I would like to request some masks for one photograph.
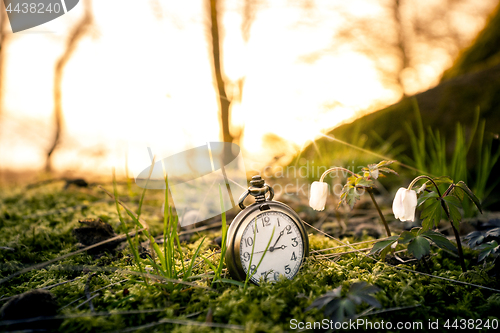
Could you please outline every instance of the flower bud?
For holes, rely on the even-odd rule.
[[[318,182],[316,181],[312,183],[310,191],[310,196],[309,205],[315,210],[321,211],[324,210],[325,205],[328,192],[328,184],[323,182]]]
[[[393,212],[396,218],[404,222],[409,221],[413,222],[415,218],[415,211],[417,204],[417,193],[413,190],[409,190],[405,188],[400,188],[397,192],[393,202],[393,207],[392,205]]]

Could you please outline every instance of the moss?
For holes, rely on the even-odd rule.
[[[284,279],[274,284],[264,283],[259,287],[251,285],[247,290],[230,284],[216,284],[212,290],[180,285],[174,289],[171,284],[147,280],[147,285],[142,278],[122,271],[139,271],[126,246],[124,250],[93,255],[81,253],[28,272],[0,285],[0,297],[7,297],[35,289],[68,282],[48,289],[55,295],[60,315],[65,316],[59,331],[70,332],[113,331],[155,323],[165,318],[173,318],[203,323],[207,321],[222,324],[241,325],[248,332],[279,332],[290,331],[290,319],[312,322],[324,319],[323,313],[316,309],[306,312],[306,308],[319,296],[341,285],[348,287],[354,282],[365,281],[382,289],[376,296],[384,309],[413,306],[409,308],[366,317],[371,321],[400,321],[402,316],[423,321],[448,318],[482,318],[498,316],[499,297],[494,292],[435,279],[405,271],[396,270],[381,263],[376,263],[359,254],[344,255],[335,261],[310,256],[294,281]],[[4,278],[24,267],[52,259],[76,250],[76,240],[70,231],[78,226],[78,219],[99,217],[120,231],[114,203],[100,201],[107,199],[99,192],[82,192],[77,189],[62,190],[54,186],[29,191],[21,194],[4,191],[0,194],[1,246],[12,247],[14,251],[2,252],[0,278]],[[433,274],[500,289],[500,283],[477,266],[464,275],[455,259],[445,252],[437,251],[429,263]],[[217,236],[217,232],[212,234],[201,234],[194,237],[193,242],[182,244],[185,259],[190,259],[204,235],[208,236],[202,249],[203,255],[215,264],[218,258],[209,240]],[[236,330],[162,323],[143,331],[200,332],[227,332]],[[145,206],[143,216],[151,225],[152,234],[159,235],[162,221],[156,214],[162,201],[158,198],[154,206]],[[210,287],[211,279],[202,276],[211,272],[209,266],[201,260],[194,270],[194,275],[203,275],[191,281],[202,287]],[[339,246],[336,242],[321,236],[310,235],[311,250]],[[115,313],[107,316],[92,315],[88,303],[84,304],[86,283],[90,292],[100,294],[91,301],[97,313]],[[469,267],[474,259],[474,252],[467,249],[465,253]],[[89,204],[84,211],[66,209],[83,203]],[[132,197],[127,205],[137,207],[138,197]],[[405,267],[419,270],[420,266],[411,264]],[[55,208],[63,210],[57,213],[46,214]],[[366,310],[368,305],[360,305],[358,312]],[[32,214],[44,215],[36,218],[26,217]],[[329,252],[341,252],[347,249],[337,249]],[[179,259],[176,266],[181,267]],[[145,258],[143,264],[149,264]]]

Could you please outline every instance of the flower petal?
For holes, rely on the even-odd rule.
[[[417,204],[417,195],[415,191],[413,190],[406,190],[403,198],[404,214],[404,220],[413,222],[415,218],[415,211]]]
[[[323,182],[318,182],[316,181],[312,183],[310,191],[310,199],[309,203],[312,208],[319,211],[324,210],[328,192],[328,184]]]
[[[394,199],[392,207],[393,211],[394,214],[396,219],[401,219],[404,215],[403,197],[406,190],[405,188],[399,188],[397,192]]]

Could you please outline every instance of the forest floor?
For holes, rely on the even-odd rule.
[[[28,186],[4,187],[0,193],[0,302],[1,312],[0,331],[35,330],[70,332],[127,332],[132,331],[157,332],[262,332],[323,331],[336,326],[330,319],[341,318],[351,324],[345,330],[375,328],[379,331],[399,331],[410,327],[425,331],[447,331],[464,327],[494,331],[499,326],[500,292],[500,264],[491,257],[478,264],[476,251],[465,247],[465,259],[468,271],[462,274],[456,254],[433,247],[430,256],[420,261],[407,254],[405,245],[400,245],[384,261],[368,252],[375,240],[387,237],[370,200],[361,200],[352,211],[343,208],[335,209],[335,202],[327,202],[327,211],[313,212],[303,196],[285,195],[275,198],[291,206],[307,224],[311,253],[294,279],[244,287],[231,282],[227,269],[222,270],[222,280],[215,283],[212,265],[216,266],[220,259],[221,216],[192,227],[179,229],[183,261],[176,257],[176,266],[180,268],[196,256],[190,278],[171,280],[162,278],[153,268],[146,275],[140,270],[152,262],[150,244],[128,216],[124,219],[140,257],[137,261],[123,233],[115,202],[98,185],[112,193],[114,184],[102,182],[97,184],[58,181]],[[141,218],[148,222],[150,233],[161,247],[163,239],[162,191],[148,191],[143,204]],[[412,225],[393,220],[391,212],[391,194],[381,191],[376,197],[393,231],[409,229]],[[140,189],[121,182],[118,187],[119,198],[135,212],[138,208],[141,195]],[[479,227],[485,222],[500,219],[498,213],[486,212],[481,216],[464,221],[461,226],[462,235]],[[113,228],[96,236],[81,228],[93,226],[78,221],[100,220]],[[370,302],[362,292],[357,294],[353,287],[360,281],[377,288],[370,289],[377,302]],[[328,292],[334,302],[322,309],[309,308],[314,301]],[[117,239],[102,246],[85,250],[92,241],[113,238]],[[234,209],[227,212],[228,224],[239,210]],[[447,226],[443,223],[440,230],[447,235]]]

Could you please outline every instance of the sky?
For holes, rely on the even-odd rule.
[[[54,154],[53,165],[57,171],[73,170],[110,174],[113,167],[123,174],[126,162],[135,176],[150,164],[148,146],[157,157],[161,158],[214,141],[220,141],[217,94],[215,90],[209,50],[207,4],[205,0],[181,1],[167,1],[93,0],[92,5],[94,20],[92,28],[80,41],[64,72],[62,92],[64,129],[61,145]],[[401,92],[384,85],[370,59],[347,46],[326,54],[311,63],[303,60],[306,56],[331,47],[333,34],[343,24],[337,6],[360,15],[376,15],[380,8],[374,0],[358,0],[342,5],[343,1],[315,1],[313,6],[306,7],[307,1],[259,1],[248,41],[243,38],[241,29],[243,1],[225,1],[222,8],[223,44],[223,67],[228,81],[235,83],[227,86],[229,92],[237,91],[237,80],[245,79],[240,102],[233,102],[232,121],[237,126],[244,127],[242,146],[245,161],[258,167],[272,159],[274,153],[266,147],[265,136],[271,133],[284,139],[292,149],[299,149],[325,131],[368,111],[396,102],[401,98]],[[53,137],[53,90],[54,65],[63,52],[68,33],[84,12],[82,1],[65,15],[43,25],[9,35],[6,46],[2,109],[0,116],[0,168],[42,170],[46,151]],[[437,83],[443,70],[452,64],[453,59],[442,55],[438,50],[434,58],[418,69],[422,78],[411,87],[412,92],[422,91]],[[476,19],[464,19],[470,39],[484,26],[484,16]]]

